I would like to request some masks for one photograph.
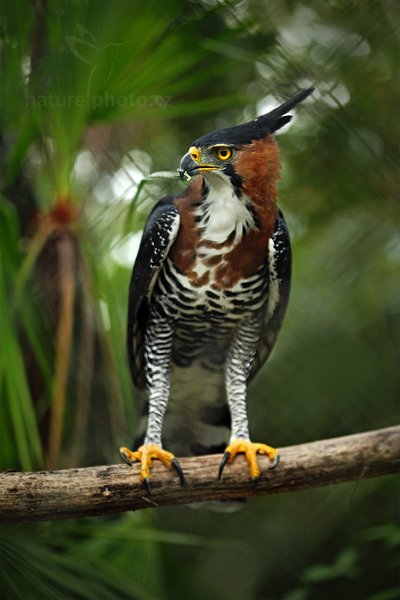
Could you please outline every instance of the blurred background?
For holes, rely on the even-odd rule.
[[[400,4],[395,0],[229,1],[129,0],[2,0],[0,8],[1,107],[0,124],[1,191],[0,196],[0,468],[26,470],[75,467],[119,462],[118,448],[133,440],[136,424],[135,399],[124,350],[128,282],[146,216],[159,197],[184,189],[174,173],[192,140],[213,129],[243,122],[266,112],[304,87],[317,88],[277,136],[283,162],[279,201],[290,226],[294,249],[294,280],[288,313],[274,353],[249,390],[249,416],[253,440],[266,440],[278,447],[393,425],[398,421],[400,378],[400,256],[398,186]],[[234,515],[180,507],[76,521],[3,527],[0,545],[3,597],[7,599],[277,599],[291,600],[364,598],[382,600],[398,597],[398,487],[393,476],[313,490],[255,499]]]

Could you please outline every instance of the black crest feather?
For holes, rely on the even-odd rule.
[[[275,109],[268,113],[244,124],[232,127],[217,130],[201,137],[194,141],[193,145],[197,147],[205,147],[215,143],[223,143],[235,145],[249,144],[254,140],[260,139],[269,134],[274,132],[290,121],[292,117],[286,114],[313,92],[315,88],[309,88],[298,93]]]

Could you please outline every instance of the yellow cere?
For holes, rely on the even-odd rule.
[[[199,161],[201,156],[200,151],[198,148],[193,146],[189,148],[189,153],[192,159],[196,161]]]

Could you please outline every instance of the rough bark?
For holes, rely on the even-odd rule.
[[[258,457],[263,474],[255,490],[252,486],[244,456],[238,456],[232,464],[226,466],[222,479],[218,482],[217,475],[221,456],[214,455],[179,459],[185,474],[186,484],[181,489],[177,475],[156,461],[152,473],[152,495],[148,494],[141,485],[138,466],[129,467],[125,464],[44,472],[4,472],[0,474],[0,521],[12,522],[64,519],[115,513],[145,508],[192,503],[220,499],[233,499],[306,489],[353,480],[358,480],[398,472],[400,465],[400,426],[348,436],[288,447],[280,449],[280,464],[273,470],[268,468],[269,460],[263,456]]]

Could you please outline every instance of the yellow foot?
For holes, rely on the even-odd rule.
[[[178,461],[173,454],[162,449],[161,447],[154,444],[144,444],[135,452],[124,447],[120,448],[120,454],[122,459],[130,466],[135,461],[141,462],[141,477],[145,488],[151,495],[150,480],[150,472],[153,459],[161,460],[161,462],[169,468],[175,470],[179,477],[181,485],[182,487],[184,484],[184,475],[181,467]]]
[[[218,479],[220,479],[226,463],[232,463],[235,457],[239,453],[244,453],[249,467],[251,477],[254,485],[256,484],[260,476],[260,470],[257,459],[257,453],[267,455],[272,462],[271,468],[273,468],[279,463],[279,456],[277,450],[265,444],[259,443],[253,443],[248,440],[238,438],[229,444],[226,449],[220,464]]]

